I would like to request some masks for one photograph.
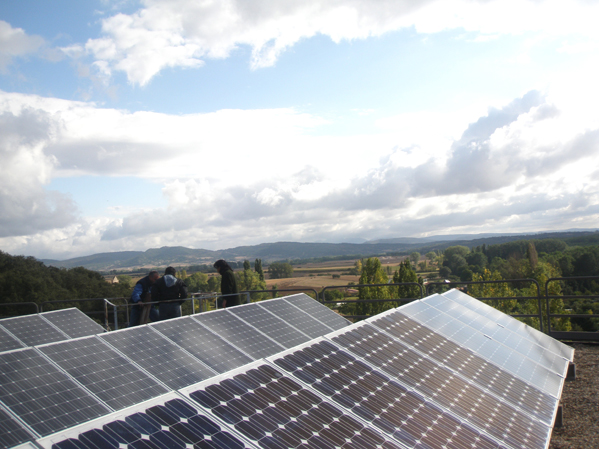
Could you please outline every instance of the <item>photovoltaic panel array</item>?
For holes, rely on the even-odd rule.
[[[413,448],[423,449],[472,448],[547,449],[564,378],[464,322],[450,315],[468,317],[471,311],[447,302],[460,302],[459,298],[435,300],[447,313],[422,299],[353,325],[328,308],[301,294],[165,321],[109,333],[7,352],[0,356],[14,355],[7,373],[20,382],[19,369],[53,372],[50,378],[72,383],[58,387],[75,396],[59,406],[76,415],[68,426],[63,417],[48,424],[46,418],[60,416],[43,406],[24,417],[17,405],[38,381],[37,373],[26,375],[27,381],[15,384],[18,399],[0,389],[0,412],[4,403],[9,419],[13,418],[44,447],[65,448],[128,447],[274,447]],[[550,373],[558,379],[556,395],[551,394],[515,370],[516,361],[541,373]],[[466,345],[455,338],[470,332]],[[4,433],[0,414],[0,442],[11,432]],[[454,331],[449,335],[438,330],[441,326]],[[100,411],[81,400],[88,397]],[[29,350],[39,359],[30,363]]]
[[[482,320],[480,315],[463,306],[457,302],[449,299],[441,295],[432,295],[423,300],[423,302],[441,311],[453,319],[463,324],[504,345],[563,377],[567,374],[569,360],[552,352],[536,343],[524,339],[514,332],[488,320]]]
[[[234,428],[236,432],[258,447],[267,448],[362,448],[372,449],[379,448],[389,449],[401,447],[356,418],[268,364],[261,362],[256,363],[234,371],[226,376],[222,376],[182,390],[182,393]]]
[[[289,348],[311,340],[309,336],[292,326],[263,307],[258,303],[254,303],[249,305],[234,307],[229,309],[232,314],[258,329],[276,341],[285,348]]]
[[[147,400],[167,392],[168,390],[106,344],[96,337],[85,337],[41,346],[37,348],[80,383],[115,411]]]
[[[7,412],[0,407],[0,447],[7,448],[13,447],[32,440],[36,437],[29,432],[15,419]]]
[[[270,356],[285,349],[274,340],[270,338],[259,330],[234,315],[228,310],[198,314],[193,316],[193,319],[214,333],[235,346],[249,356],[254,360]]]
[[[153,323],[150,326],[161,334],[165,336],[200,360],[206,365],[218,373],[223,373],[253,361],[254,360],[228,342],[201,325],[191,317],[180,318]]]
[[[26,346],[19,341],[16,337],[12,336],[11,333],[6,330],[0,325],[0,352],[8,351],[13,349],[22,348]]]
[[[280,299],[274,299],[260,302],[260,306],[275,315],[282,318],[289,324],[295,328],[300,330],[310,338],[315,338],[329,333],[335,330],[312,316],[298,307],[287,301]],[[310,300],[318,304],[317,301]]]
[[[35,346],[41,344],[69,339],[68,335],[59,330],[46,320],[39,314],[29,315],[4,319],[0,321],[0,325],[27,346]]]
[[[39,445],[47,449],[89,449],[126,447],[139,449],[144,448],[150,449],[163,448],[173,449],[200,448],[244,449],[251,447],[226,426],[209,416],[191,403],[175,393],[170,393],[154,400],[92,421],[63,433],[38,440]]]
[[[110,411],[106,406],[39,353],[35,348],[20,349],[0,354],[0,401],[9,410],[40,436],[44,436],[68,428],[86,421],[103,415]]]
[[[148,326],[138,326],[133,328],[102,334],[99,338],[105,341],[171,389],[176,390],[212,377],[217,374],[194,356]]]
[[[338,314],[319,302],[314,300],[304,293],[284,297],[284,300],[294,305],[304,312],[318,320],[333,330],[338,330],[350,325],[352,325],[350,321]]]
[[[41,313],[41,316],[50,322],[71,338],[75,338],[94,335],[105,332],[105,329],[78,309],[76,308],[68,308],[70,309],[65,309]]]
[[[461,375],[466,379],[482,388],[486,388],[491,393],[502,400],[534,416],[549,425],[553,422],[558,404],[556,398],[535,388],[521,379],[495,365],[468,349],[460,346],[456,343],[426,327],[403,315],[396,309],[369,319],[370,323],[419,353],[431,359]]]
[[[476,299],[456,289],[441,294],[446,298],[458,303],[462,306],[466,307],[481,316],[498,325],[515,333],[523,339],[539,345],[544,348],[573,362],[574,352],[573,348],[555,339],[524,323],[505,314],[483,302]]]
[[[561,394],[564,377],[552,371],[506,346],[486,336],[422,301],[415,301],[398,309],[398,313],[407,316],[469,349],[496,365],[522,379],[540,390],[558,398]]]

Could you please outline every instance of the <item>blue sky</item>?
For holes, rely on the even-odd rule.
[[[216,249],[278,241],[337,242],[453,233],[520,232],[598,227],[599,125],[597,75],[599,35],[593,18],[599,17],[598,2],[512,1],[288,1],[226,0],[211,3],[185,0],[31,2],[0,2],[0,242],[0,249],[12,253],[59,259],[94,253],[175,245]]]

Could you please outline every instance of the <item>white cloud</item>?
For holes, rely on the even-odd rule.
[[[476,40],[487,40],[503,34],[521,34],[527,32],[558,36],[580,36],[582,40],[576,47],[595,45],[599,37],[594,18],[599,14],[599,5],[592,2],[570,2],[566,5],[556,0],[541,1],[501,0],[489,1],[445,0],[398,1],[392,0],[369,1],[363,0],[322,2],[318,0],[297,1],[281,0],[274,5],[269,1],[224,0],[217,2],[199,2],[192,0],[145,0],[143,8],[132,14],[118,14],[102,20],[103,37],[89,40],[85,45],[86,50],[93,56],[105,75],[114,70],[125,72],[130,83],[144,86],[163,69],[169,67],[193,68],[203,66],[205,58],[225,58],[241,45],[252,48],[251,67],[256,68],[272,66],[283,52],[301,40],[318,35],[325,35],[335,42],[379,36],[387,32],[413,27],[420,33],[434,33],[451,29],[460,29],[481,34]],[[519,58],[529,58],[524,52]],[[573,48],[565,43],[563,49]],[[590,38],[595,44],[587,44]]]
[[[594,73],[587,73],[583,85],[556,83],[547,93],[533,91],[502,106],[495,107],[473,119],[473,111],[455,111],[453,116],[427,111],[381,119],[378,135],[323,136],[321,118],[291,109],[257,110],[224,110],[206,114],[174,115],[100,108],[95,104],[0,92],[0,147],[3,153],[0,186],[4,237],[0,239],[3,250],[53,252],[49,242],[57,238],[54,254],[76,254],[175,245],[206,247],[212,249],[279,240],[334,241],[439,232],[471,232],[531,230],[572,227],[592,227],[599,213],[599,131],[598,94],[593,86]],[[75,207],[66,197],[45,191],[44,187],[53,176],[136,176],[162,183],[167,208],[117,212],[104,219],[77,218]],[[425,133],[442,121],[437,148]]]
[[[44,44],[43,37],[27,35],[21,28],[14,28],[7,22],[0,20],[0,72],[4,72],[15,57],[22,57],[26,55],[34,53],[40,49]]]

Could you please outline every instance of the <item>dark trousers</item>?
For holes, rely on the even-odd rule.
[[[164,320],[173,318],[177,318],[182,316],[181,305],[177,302],[160,302],[159,305],[159,312],[160,320]]]
[[[135,326],[139,325],[140,318],[141,316],[142,306],[138,305],[134,305],[131,309],[130,314],[130,318],[129,327]],[[149,319],[154,322],[159,320],[159,314],[158,310],[153,306],[150,311]]]

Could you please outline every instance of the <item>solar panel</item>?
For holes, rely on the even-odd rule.
[[[415,301],[397,309],[400,313],[404,314],[456,342],[520,378],[544,392],[548,393],[556,398],[560,396],[564,378],[496,341],[455,320],[450,316],[421,301]]]
[[[316,338],[327,334],[333,331],[334,329],[324,324],[304,311],[283,299],[272,299],[274,300],[261,301],[260,305],[294,327],[300,330],[311,338]]]
[[[453,289],[442,294],[442,296],[457,302],[461,305],[494,322],[503,327],[516,333],[521,337],[531,342],[536,343],[545,348],[573,362],[574,354],[574,349],[567,345],[510,316],[505,314],[483,302],[464,293],[456,289]]]
[[[35,438],[35,436],[29,432],[16,420],[8,413],[0,407],[0,447],[7,448],[15,446],[26,442]]]
[[[255,445],[264,448],[371,448],[400,449],[399,445],[390,441],[379,432],[365,425],[358,419],[345,412],[286,375],[263,362],[257,362],[233,372],[185,389],[180,391],[229,425]]]
[[[140,366],[153,376],[174,390],[188,386],[218,374],[196,358],[171,341],[148,326],[137,326],[127,329],[103,334],[99,337]]]
[[[491,392],[497,397],[523,410],[550,425],[553,421],[558,404],[557,399],[528,384],[519,378],[484,359],[470,350],[463,347],[430,329],[403,315],[396,309],[376,316],[368,320],[372,324],[398,339],[404,344],[408,345],[418,352],[440,363],[456,372],[477,385]]]
[[[77,339],[41,346],[38,349],[114,410],[118,410],[152,398],[167,392],[168,390],[96,337],[85,337]]]
[[[0,325],[0,352],[1,352],[24,347],[25,346],[14,337],[6,330]]]
[[[229,428],[203,412],[199,408],[175,393],[170,393],[153,400],[106,416],[76,427],[67,431],[52,435],[38,441],[42,448],[51,449],[89,449],[126,447],[131,448],[220,448],[241,449],[250,447],[243,439],[233,433]]]
[[[277,353],[286,349],[254,327],[248,324],[235,316],[226,309],[222,309],[216,311],[193,315],[192,318],[242,351],[254,359],[260,359]]]
[[[566,358],[560,356],[542,347],[537,344],[523,338],[517,334],[487,319],[483,319],[480,315],[459,304],[440,295],[433,295],[422,301],[427,304],[449,315],[454,319],[504,345],[519,353],[565,378],[567,373],[569,362]]]
[[[40,435],[44,436],[94,418],[109,412],[108,408],[100,402],[44,357],[33,347],[0,354],[0,401],[13,413]]]
[[[319,302],[311,298],[307,295],[303,293],[292,295],[284,298],[285,301],[289,302],[328,326],[333,330],[338,330],[351,324],[351,322]]]
[[[3,319],[0,324],[13,335],[26,345],[31,346],[48,343],[56,341],[62,341],[68,339],[68,335],[64,334],[41,317],[41,315],[36,314]]]
[[[61,310],[46,312],[41,314],[43,318],[49,321],[67,335],[71,338],[75,338],[93,335],[105,332],[105,329],[78,309],[76,308],[70,308]]]
[[[362,418],[408,447],[511,447],[504,442],[485,433],[485,428],[479,428],[453,413],[444,409],[418,392],[406,387],[389,376],[384,374],[327,341],[322,340],[289,352],[277,358],[273,357],[274,363],[310,385],[319,392]],[[527,449],[542,447],[536,444]],[[471,407],[476,408],[477,404],[472,402]],[[450,390],[446,394],[455,392]],[[468,400],[463,398],[464,404]]]
[[[183,317],[150,324],[153,329],[159,332],[190,353],[218,373],[222,373],[251,362],[251,358],[206,328],[190,317]],[[239,308],[247,306],[239,306]]]
[[[272,339],[276,341],[285,348],[289,348],[310,340],[308,336],[271,313],[257,303],[231,308],[229,311],[238,318],[240,318],[267,335]]]
[[[534,417],[506,402],[447,368],[415,351],[370,325],[365,324],[340,334],[332,340],[387,374],[408,388],[413,389],[443,409],[492,437],[503,445],[515,447],[542,448],[549,439],[551,431],[552,420],[543,424]]]

